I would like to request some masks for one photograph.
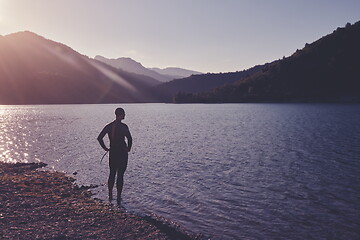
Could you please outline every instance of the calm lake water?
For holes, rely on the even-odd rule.
[[[106,124],[114,119],[114,109],[121,105],[126,111],[125,123],[130,127],[134,140],[133,150],[130,154],[123,195],[123,203],[126,209],[142,214],[152,212],[171,220],[194,232],[203,234],[212,239],[360,239],[360,105],[322,104],[211,104],[207,105],[139,104],[124,104],[120,105],[58,105],[35,106],[0,106],[0,160],[7,162],[28,162],[41,161],[47,163],[49,168],[65,172],[71,175],[76,172],[77,183],[81,185],[95,184],[100,186],[92,190],[97,198],[107,200],[106,184],[108,172],[107,158],[100,164],[103,151],[95,138]]]

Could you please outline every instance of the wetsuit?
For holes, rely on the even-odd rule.
[[[110,173],[109,178],[109,182],[113,185],[115,181],[115,177],[117,173],[117,179],[116,183],[118,188],[122,188],[123,184],[123,178],[125,171],[127,167],[128,159],[128,152],[130,151],[132,144],[132,137],[129,130],[128,126],[119,120],[116,120],[106,125],[97,138],[100,144],[104,150],[108,150],[104,143],[103,138],[107,134],[110,140],[109,161]],[[127,145],[125,140],[125,136],[127,139]]]

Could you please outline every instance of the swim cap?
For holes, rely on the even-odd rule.
[[[117,108],[115,111],[115,115],[118,115],[126,113],[125,112],[123,108]]]

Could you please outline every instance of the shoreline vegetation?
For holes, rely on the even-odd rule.
[[[125,210],[91,197],[92,193],[88,191],[89,187],[80,187],[73,183],[76,180],[60,172],[42,171],[36,170],[47,165],[43,163],[0,163],[0,239],[7,239],[157,239],[161,240],[170,239],[203,239],[201,235],[190,234],[177,225],[151,216],[142,217],[129,213]]]

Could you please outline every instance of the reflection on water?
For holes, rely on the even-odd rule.
[[[0,136],[0,151],[1,161],[10,162],[15,162],[20,161],[25,162],[37,160],[38,158],[29,159],[29,155],[30,149],[32,145],[28,138],[29,133],[31,130],[28,126],[23,123],[24,119],[24,115],[28,114],[26,109],[22,114],[20,109],[9,106],[2,106],[0,112],[0,130],[2,134]]]
[[[129,158],[129,166],[125,175],[124,204],[128,209],[140,212],[153,212],[175,221],[194,231],[202,233],[214,239],[360,239],[360,233],[360,170],[360,105],[304,104],[234,104],[200,105],[129,104],[123,106],[127,113],[125,121],[130,128],[134,139],[134,146]],[[48,163],[51,168],[71,174],[75,172],[78,184],[99,185],[94,191],[96,197],[107,200],[106,184],[108,171],[106,158],[101,165],[100,160],[104,152],[98,144],[96,138],[103,126],[114,119],[114,110],[118,105],[51,105],[47,106],[0,106],[1,135],[0,140],[0,161],[42,161]]]

